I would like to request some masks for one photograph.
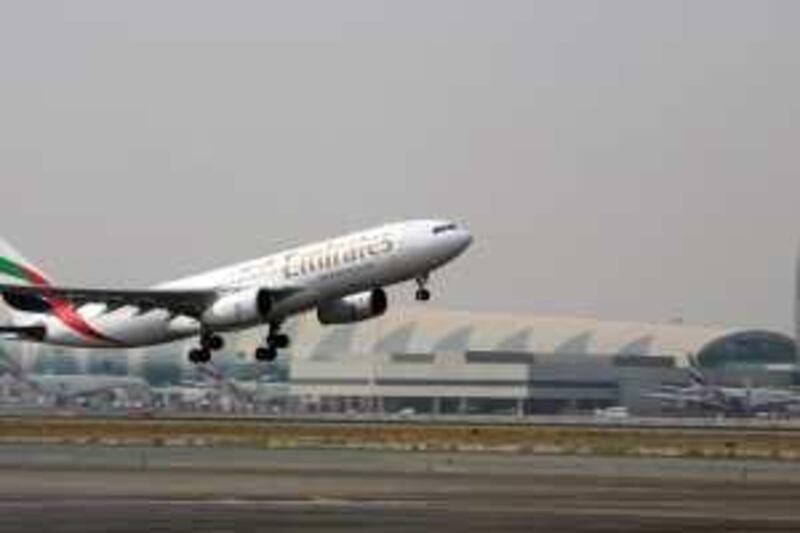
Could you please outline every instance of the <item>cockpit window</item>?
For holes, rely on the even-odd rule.
[[[457,229],[457,225],[453,223],[449,223],[449,224],[440,225],[433,228],[433,234],[438,234],[455,230]]]

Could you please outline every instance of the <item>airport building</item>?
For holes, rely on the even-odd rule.
[[[385,316],[351,325],[321,326],[312,312],[286,323],[286,332],[293,337],[293,344],[270,369],[273,379],[289,379],[290,404],[302,411],[473,413],[569,414],[621,405],[636,414],[663,414],[663,406],[646,396],[663,385],[688,385],[688,365],[695,365],[725,384],[786,386],[795,384],[796,353],[794,340],[780,333],[761,330],[688,326],[675,323],[614,322],[583,318],[445,311],[423,306],[393,309]],[[174,385],[197,373],[184,354],[193,340],[154,348],[128,351],[126,358],[116,351],[63,349],[32,345],[6,345],[6,351],[14,348],[25,369],[36,374],[59,374],[138,375],[155,386]],[[265,330],[256,329],[229,336],[226,349],[215,356],[215,364],[229,376],[252,381],[260,372],[251,357]]]
[[[443,311],[419,307],[394,310],[382,318],[347,326],[321,327],[311,314],[295,322],[290,374],[291,392],[311,410],[366,410],[460,413],[472,412],[563,413],[583,412],[620,405],[637,414],[660,414],[662,406],[644,396],[661,385],[687,385],[687,368],[691,363],[713,373],[741,376],[744,371],[749,382],[790,385],[796,361],[795,343],[789,336],[770,331],[663,324],[603,321],[590,319]],[[771,372],[776,367],[788,368],[793,372]]]

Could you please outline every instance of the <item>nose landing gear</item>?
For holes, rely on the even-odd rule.
[[[429,276],[427,274],[416,278],[416,281],[418,288],[415,294],[415,299],[421,302],[425,302],[429,301],[431,297],[431,291],[426,287],[429,280]]]

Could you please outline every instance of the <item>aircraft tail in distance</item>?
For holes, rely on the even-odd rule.
[[[708,385],[708,381],[706,377],[698,367],[690,366],[688,370],[689,372],[690,378],[693,383],[697,385],[704,385],[702,386]]]

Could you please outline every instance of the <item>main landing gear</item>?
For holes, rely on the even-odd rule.
[[[430,277],[426,274],[415,279],[416,280],[418,288],[415,294],[416,300],[422,302],[427,302],[431,297],[431,291],[426,287]]]
[[[269,327],[270,329],[265,341],[265,345],[257,348],[254,355],[257,361],[270,362],[275,360],[278,354],[278,350],[288,348],[290,344],[290,339],[288,335],[280,332],[280,323],[270,323]]]
[[[209,332],[203,332],[200,337],[200,347],[193,348],[189,351],[188,356],[189,361],[196,364],[207,363],[211,360],[211,356],[212,352],[221,350],[224,346],[224,340],[220,335]]]

